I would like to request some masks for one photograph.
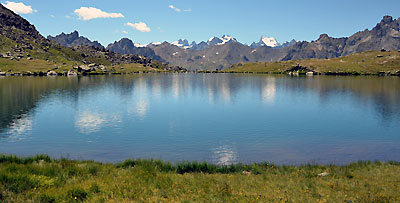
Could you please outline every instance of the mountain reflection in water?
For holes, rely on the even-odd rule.
[[[91,159],[114,162],[128,158],[160,158],[172,161],[191,160],[208,161],[223,165],[241,162],[258,162],[265,161],[294,164],[313,161],[327,163],[343,163],[360,160],[400,160],[400,138],[398,134],[400,119],[400,77],[330,77],[326,76],[308,77],[294,77],[267,75],[229,74],[141,74],[136,75],[76,77],[0,77],[0,153],[13,153],[21,155],[49,154],[58,157],[67,154],[73,158]]]

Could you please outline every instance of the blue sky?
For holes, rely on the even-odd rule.
[[[71,0],[67,1],[55,0],[9,0],[9,2],[1,0],[2,4],[22,3],[26,6],[30,6],[31,10],[20,8],[21,4],[17,5],[21,15],[35,25],[38,30],[45,36],[58,34],[62,32],[69,33],[76,30],[82,35],[106,45],[123,37],[127,37],[138,43],[146,44],[155,41],[174,41],[182,38],[197,42],[206,40],[213,36],[231,35],[241,42],[249,44],[254,41],[259,41],[261,35],[274,37],[280,42],[288,41],[292,39],[309,41],[317,39],[321,33],[325,33],[334,37],[348,36],[358,31],[372,28],[381,20],[384,15],[390,15],[396,18],[400,17],[400,0],[379,1],[365,0],[339,0],[331,1],[311,0],[295,1],[283,0],[279,1],[261,0],[236,1],[222,0],[145,0]],[[93,18],[101,16],[104,18]],[[102,13],[98,14],[99,9]]]

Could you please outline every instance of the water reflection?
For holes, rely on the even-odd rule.
[[[155,158],[162,157],[168,160],[179,160],[182,154],[191,159],[207,160],[222,165],[247,161],[274,161],[280,163],[298,163],[294,161],[320,160],[329,161],[341,160],[350,161],[360,159],[391,159],[398,160],[400,156],[400,139],[398,135],[400,119],[400,78],[394,77],[314,77],[310,78],[263,75],[221,74],[143,74],[135,75],[82,77],[8,77],[0,79],[0,153],[13,151],[17,154],[25,150],[25,154],[37,154],[46,141],[46,151],[40,152],[58,155],[60,150],[83,158],[109,161],[126,155],[149,154]],[[97,145],[89,146],[82,144],[82,138],[96,138]],[[77,143],[69,152],[69,143]],[[230,140],[222,144],[220,140]],[[53,135],[55,128],[58,136]]]
[[[225,102],[229,103],[231,100],[231,88],[230,90],[231,85],[229,83],[229,79],[225,77],[223,77],[222,80],[220,87],[220,94],[224,100]]]
[[[180,75],[178,74],[173,74],[172,79],[172,88],[173,96],[176,100],[179,96],[180,90]]]
[[[25,114],[18,118],[17,118],[14,120],[12,122],[8,127],[8,129],[6,133],[8,136],[9,140],[16,141],[22,140],[23,139],[30,134],[30,133],[32,129],[32,121],[30,117],[27,115]]]
[[[122,122],[122,118],[118,115],[112,114],[108,115],[104,113],[97,113],[92,111],[86,110],[87,111],[79,112],[75,124],[76,128],[78,129],[80,133],[85,134],[89,134],[94,133],[99,131],[103,128],[109,126],[113,126],[117,125]]]
[[[275,99],[276,93],[276,91],[275,78],[271,77],[268,77],[263,80],[262,79],[261,95],[262,101],[266,103],[273,103]]]
[[[226,145],[222,145],[224,146],[220,146],[212,150],[213,152],[213,161],[215,164],[222,165],[229,165],[238,163],[238,156],[236,148],[232,147],[234,146]]]
[[[147,101],[142,99],[138,101],[136,105],[136,111],[137,115],[141,118],[144,118],[146,115],[148,107],[149,106]]]

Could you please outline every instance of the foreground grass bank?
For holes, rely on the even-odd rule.
[[[22,158],[6,155],[0,155],[0,202],[142,202],[269,202],[400,202],[400,164],[396,162],[360,162],[342,166],[321,166],[315,165],[293,166],[277,166],[270,164],[264,164],[221,166],[217,166],[205,163],[188,162],[175,164],[152,160],[130,160],[117,164],[106,164],[90,161],[54,160],[44,155],[33,157]]]
[[[370,51],[366,52],[358,53],[343,57],[328,59],[308,59],[274,62],[242,63],[234,65],[229,69],[223,71],[225,72],[234,73],[270,73],[285,74],[291,72],[299,72],[304,74],[309,71],[316,73],[314,74],[337,75],[393,75],[400,76],[400,51]]]

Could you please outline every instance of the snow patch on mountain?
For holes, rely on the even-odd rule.
[[[280,44],[279,44],[275,38],[266,36],[263,35],[258,43],[254,42],[249,46],[252,48],[256,48],[264,46],[273,47],[278,47],[282,45]]]
[[[138,48],[142,47],[146,47],[149,45],[145,44],[135,43],[134,44],[135,47],[140,47]]]
[[[261,40],[264,44],[264,45],[272,47],[280,46],[280,45],[275,38],[271,37],[263,36],[262,35]]]
[[[180,39],[180,40],[172,42],[171,44],[179,47],[185,49],[189,49],[193,46],[193,42],[192,45],[189,45],[189,44],[188,40],[184,39],[185,40]]]

